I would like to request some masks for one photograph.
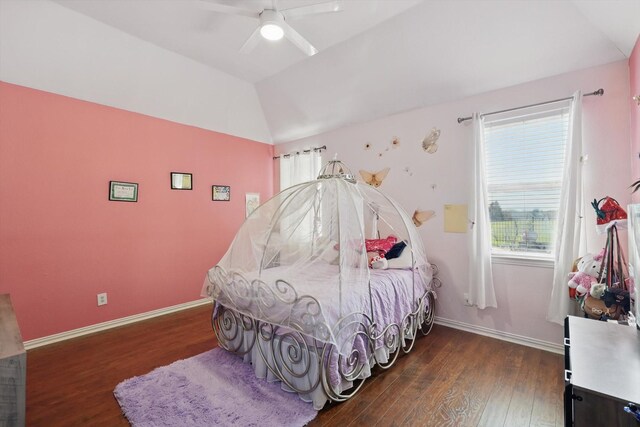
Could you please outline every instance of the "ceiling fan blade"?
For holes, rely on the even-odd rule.
[[[318,51],[313,45],[303,37],[289,25],[285,21],[280,24],[282,27],[284,32],[284,36],[305,53],[309,56],[315,55]]]
[[[259,24],[256,28],[251,35],[245,42],[240,49],[240,53],[247,54],[251,52],[257,45],[261,39],[260,30],[261,26]]]
[[[244,16],[256,19],[259,19],[260,12],[253,11],[248,9],[240,8],[210,1],[202,0],[198,0],[197,3],[201,8],[211,11],[221,13],[227,14],[231,15]]]
[[[289,19],[296,18],[308,15],[315,14],[335,12],[341,11],[343,8],[343,4],[342,0],[334,0],[332,1],[304,6],[287,9],[279,10],[284,15],[285,19]]]

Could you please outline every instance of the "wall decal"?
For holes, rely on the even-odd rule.
[[[359,172],[365,182],[370,185],[376,187],[380,186],[390,170],[391,169],[387,167],[377,172],[373,173],[367,171],[361,170]]]
[[[398,148],[400,144],[400,141],[398,137],[394,137],[391,143],[391,146],[394,148]]]
[[[384,152],[379,152],[378,155],[378,157],[382,157],[385,151],[386,152],[390,151],[389,150],[388,146],[387,148],[385,148]]]
[[[423,139],[422,144],[423,150],[430,154],[432,154],[436,152],[438,148],[437,143],[436,143],[440,135],[441,131],[434,127],[428,135]]]
[[[413,173],[408,166],[403,169],[409,176],[413,176]]]
[[[364,148],[364,150],[370,150],[372,146],[371,143],[365,143]]]
[[[433,217],[435,216],[435,212],[432,210],[423,211],[415,210],[412,218],[413,222],[416,227],[420,227],[422,225],[427,221]]]

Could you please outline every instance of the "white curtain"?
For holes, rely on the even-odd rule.
[[[569,121],[569,131],[565,155],[565,166],[562,185],[556,235],[554,262],[553,285],[547,316],[547,320],[562,325],[570,310],[570,298],[568,292],[568,275],[572,268],[573,261],[584,251],[585,246],[584,229],[581,225],[583,216],[582,163],[582,94],[579,90],[573,96]]]
[[[476,306],[480,309],[484,309],[488,307],[497,307],[493,280],[491,260],[491,227],[488,206],[488,197],[485,170],[485,153],[483,133],[483,120],[476,112],[473,116],[474,142],[473,140],[474,153],[472,171],[473,181],[473,193],[470,205],[473,224],[471,229],[469,257],[469,286],[467,303]]]
[[[286,155],[282,155],[280,158],[280,191],[297,184],[310,181],[316,179],[321,167],[321,157],[319,151],[311,149],[309,152],[303,152]]]

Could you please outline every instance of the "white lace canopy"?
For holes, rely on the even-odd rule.
[[[246,219],[228,250],[218,264],[209,271],[204,283],[203,294],[214,298],[218,303],[252,318],[280,326],[326,343],[335,344],[341,354],[349,354],[353,340],[345,330],[345,320],[354,314],[365,315],[376,323],[370,289],[371,272],[365,239],[384,239],[391,236],[407,244],[402,256],[403,262],[396,263],[396,267],[413,273],[407,273],[416,298],[423,294],[429,285],[430,269],[422,241],[410,217],[398,204],[376,188],[356,181],[345,165],[338,161],[331,161],[321,171],[317,180],[297,185],[284,190],[263,204]]]

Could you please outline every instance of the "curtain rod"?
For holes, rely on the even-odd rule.
[[[309,153],[312,151],[316,152],[319,151],[326,150],[326,145],[324,145],[320,147],[311,148],[306,150],[293,152],[292,153],[284,154],[280,156],[274,156],[273,158],[274,160],[278,159],[282,157],[287,158],[291,156],[292,155],[298,155],[302,153]]]
[[[571,99],[574,97],[567,97],[564,98],[548,101],[532,104],[520,107],[518,107],[487,113],[482,114],[481,116],[485,116],[490,115],[526,108],[548,104],[554,103]],[[604,93],[604,89],[601,88],[593,92],[582,95],[584,96],[602,96]],[[472,116],[462,118],[460,117],[456,120],[459,124],[465,121],[472,119]]]

